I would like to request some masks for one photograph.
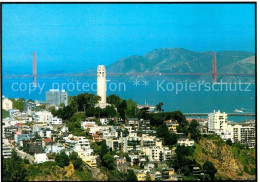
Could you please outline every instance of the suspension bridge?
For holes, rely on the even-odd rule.
[[[171,75],[195,75],[193,76],[200,75],[204,75],[211,76],[212,78],[212,82],[215,83],[217,82],[217,76],[244,76],[248,77],[255,76],[255,74],[234,73],[217,73],[217,67],[216,52],[213,52],[212,72],[208,73],[182,73],[178,72],[166,73],[159,73],[161,72],[153,73],[107,73],[108,76],[139,76],[137,75],[146,76],[152,76]],[[3,78],[7,78],[24,77],[32,77],[33,79],[33,84],[36,85],[37,85],[37,77],[55,77],[59,76],[63,77],[76,76],[96,76],[96,73],[78,73],[58,74],[37,74],[37,67],[36,56],[36,52],[33,52],[33,70],[31,76],[30,74],[24,75],[9,75],[3,76]]]

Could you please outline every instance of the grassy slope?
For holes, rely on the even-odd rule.
[[[29,181],[53,181],[58,180],[81,181],[87,181],[94,180],[91,176],[89,172],[84,168],[83,171],[80,171],[74,170],[74,168],[72,164],[63,168],[60,167],[55,164],[55,162],[46,162],[41,164],[27,165],[28,173],[29,171],[28,177],[29,175]]]
[[[195,144],[196,148],[194,152],[193,157],[196,161],[202,165],[208,160],[212,162],[218,171],[216,176],[220,179],[237,179],[252,178],[255,172],[255,149],[239,149],[239,147],[235,145],[231,146],[227,145],[224,141],[217,137],[211,136],[207,137],[203,137],[199,142]]]

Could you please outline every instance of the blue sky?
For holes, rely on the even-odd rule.
[[[135,55],[142,55],[155,49],[161,48],[180,47],[196,51],[240,50],[254,52],[255,44],[255,33],[254,4],[24,4],[3,4],[3,10],[2,23],[3,27],[2,31],[3,39],[3,74],[8,74],[13,72],[30,74],[32,71],[32,53],[34,50],[37,54],[37,63],[38,73],[46,73],[63,71],[70,72],[82,72],[87,69],[95,67],[99,64],[103,64],[108,65],[124,57]]]

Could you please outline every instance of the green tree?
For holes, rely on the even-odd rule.
[[[127,108],[127,104],[126,100],[123,100],[121,104],[118,106],[118,111],[120,116],[124,121],[126,119],[126,115],[125,111]]]
[[[227,139],[226,142],[228,145],[232,146],[232,142],[231,139]]]
[[[90,108],[86,108],[85,115],[89,117],[92,117],[97,115],[97,110],[93,107],[88,107]]]
[[[56,116],[63,119],[64,120],[68,120],[76,113],[76,109],[74,107],[70,106],[67,106],[63,107],[63,108],[56,111],[54,116]]]
[[[60,154],[57,154],[55,160],[57,162],[58,166],[62,167],[67,166],[68,166],[70,161],[68,156],[66,155],[65,151],[61,151]]]
[[[215,167],[212,162],[208,161],[207,161],[203,164],[203,168],[206,174],[208,174],[210,176],[211,180],[214,180],[215,176],[216,172],[217,174],[217,169]]]
[[[41,139],[41,136],[37,133],[39,132],[35,132],[35,139]]]
[[[106,106],[105,110],[104,108],[101,116],[102,117],[111,117],[109,118],[116,116],[116,111],[114,107],[112,106]]]
[[[45,109],[46,108],[46,104],[41,104],[40,106],[36,106],[38,110]]]
[[[4,118],[9,117],[9,112],[3,109],[2,110],[2,117]]]
[[[100,158],[103,159],[103,156],[107,154],[109,152],[108,147],[106,144],[106,142],[107,141],[103,140],[101,146],[100,154]]]
[[[50,108],[49,106],[49,111],[53,114],[51,115],[56,115],[56,113],[55,106],[51,106]]]
[[[137,181],[137,177],[134,172],[135,171],[131,170],[127,173],[127,179],[125,180],[130,181]]]
[[[86,117],[84,113],[76,113],[68,120],[71,122],[80,122],[86,119]]]
[[[24,161],[19,157],[18,156],[14,149],[12,151],[11,158],[9,159],[3,159],[2,168],[3,181],[24,181],[27,179],[27,175],[28,175],[27,171],[25,167]]]
[[[26,158],[24,158],[24,164],[29,164],[29,160]]]
[[[78,153],[73,151],[74,152],[70,153],[69,158],[70,161],[75,160],[78,158]]]
[[[127,99],[126,105],[127,103],[127,107],[125,113],[127,117],[136,117],[136,115],[139,109],[137,107],[137,103],[135,102],[131,99],[129,99],[128,101]]]
[[[93,94],[83,93],[84,94],[80,94],[76,96],[73,96],[72,100],[71,98],[71,102],[70,106],[76,108],[77,111],[81,111],[85,112],[87,108],[89,108],[94,107],[96,103],[100,100],[100,97]]]
[[[163,141],[165,145],[173,145],[177,143],[177,135],[175,133],[171,133],[169,132],[167,127],[166,124],[162,123],[164,124],[158,126],[157,129],[157,137],[163,138]]]
[[[92,144],[90,145],[92,149],[93,149],[95,154],[101,155],[101,146],[98,145],[97,142],[92,142],[94,143],[90,143]]]
[[[195,160],[189,160],[190,156],[193,156],[194,151],[194,147],[188,147],[177,145],[176,150],[175,149],[176,156],[171,160],[169,165],[175,169],[175,171],[177,171],[179,170],[187,175],[187,173],[191,173],[189,172],[193,170],[190,168],[194,165],[198,165],[197,164]]]
[[[113,156],[108,153],[104,155],[102,159],[103,163],[103,167],[104,165],[107,169],[112,170],[115,168],[114,160]]]
[[[195,140],[196,141],[198,141],[201,136],[199,128],[199,123],[195,120],[193,119],[189,125],[189,126],[188,130],[191,135],[191,138]]]
[[[122,101],[122,99],[118,96],[114,94],[111,95],[107,97],[107,102],[111,104],[112,105],[114,105],[117,109],[118,107]]]
[[[65,107],[65,105],[66,104],[62,103],[58,106],[61,107]]]
[[[24,98],[20,98],[17,100],[13,99],[15,98],[10,98],[10,99],[13,103],[13,108],[16,109],[17,109],[21,112],[24,110],[25,106],[25,99]]]
[[[82,167],[83,163],[82,159],[78,157],[72,161],[73,165],[76,170],[82,171],[84,169]]]
[[[162,109],[163,104],[164,103],[160,102],[156,105],[156,111],[160,112],[165,110]]]
[[[34,103],[34,100],[30,99],[26,102],[29,102]]]
[[[146,181],[151,181],[151,179],[150,174],[147,174],[146,177]]]

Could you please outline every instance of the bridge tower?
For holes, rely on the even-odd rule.
[[[33,85],[36,86],[37,84],[37,79],[36,66],[36,52],[33,52]]]
[[[213,83],[216,83],[217,79],[217,75],[216,62],[216,52],[213,52],[213,62],[212,75]]]

